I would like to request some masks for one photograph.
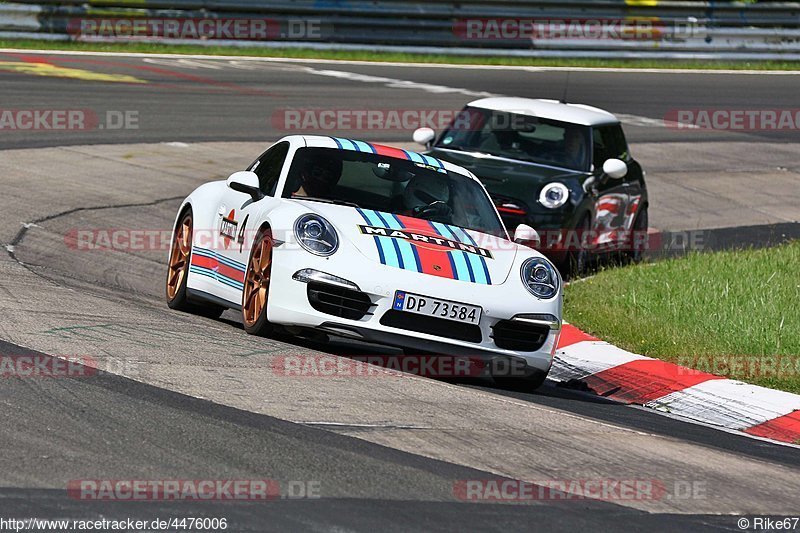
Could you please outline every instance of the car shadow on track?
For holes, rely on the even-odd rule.
[[[287,333],[275,334],[270,338],[293,346],[315,351],[381,367],[391,371],[405,371],[397,362],[417,357],[436,358],[437,354],[410,355],[400,348],[335,337],[322,334],[317,335],[307,332],[299,335],[292,335]],[[568,388],[557,382],[548,380],[540,387],[534,390],[524,390],[514,389],[496,383],[489,377],[462,373],[458,375],[429,374],[413,372],[405,372],[415,375],[460,386],[464,386],[531,402],[537,398],[556,398],[562,400],[621,405],[611,400],[594,395],[590,392]],[[228,312],[218,320],[236,329],[243,329],[241,322],[234,312]]]

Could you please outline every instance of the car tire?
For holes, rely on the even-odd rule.
[[[261,229],[257,235],[252,248],[246,269],[242,302],[242,320],[245,331],[253,335],[266,336],[272,334],[274,329],[267,319],[267,312],[271,277],[272,255],[274,243],[270,229]]]
[[[626,253],[627,257],[631,263],[640,263],[642,259],[647,246],[645,241],[643,246],[641,239],[637,239],[636,235],[642,232],[647,233],[649,223],[648,218],[648,209],[645,205],[637,214],[632,229],[632,234],[630,242],[630,250]]]
[[[219,318],[226,308],[211,304],[196,304],[189,301],[187,293],[187,283],[192,250],[193,217],[191,209],[186,209],[174,231],[170,251],[166,284],[166,300],[169,308],[210,318]]]
[[[580,249],[568,252],[567,261],[567,270],[571,276],[579,276],[587,272],[591,258],[590,250],[584,244],[583,240],[585,235],[588,235],[591,229],[591,217],[587,213],[573,230],[579,232],[580,242]]]
[[[534,373],[524,377],[517,377],[497,376],[492,378],[496,385],[504,389],[512,390],[518,392],[532,392],[542,386],[546,379],[549,373],[537,370]]]

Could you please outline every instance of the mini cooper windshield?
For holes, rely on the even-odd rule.
[[[439,138],[436,148],[472,152],[478,152],[500,157],[580,171],[588,171],[590,163],[590,128],[585,126],[520,114],[467,107],[459,113],[449,128]]]
[[[286,198],[295,198],[341,204],[444,223],[505,238],[507,234],[489,198],[479,183],[469,177],[432,165],[369,153],[325,148],[301,148],[295,155],[282,196]]]

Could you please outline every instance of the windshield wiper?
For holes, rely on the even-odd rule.
[[[305,196],[300,196],[294,195],[291,197],[292,199],[313,201],[323,203],[339,205],[343,205],[356,208],[360,207],[358,204],[341,200],[337,200],[325,198]]]

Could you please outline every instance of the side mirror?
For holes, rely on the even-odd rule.
[[[254,172],[248,171],[242,171],[232,174],[227,180],[227,186],[233,190],[250,195],[254,201],[260,200],[263,196],[260,190],[258,177]]]
[[[620,179],[626,176],[628,168],[626,163],[619,159],[612,158],[605,161],[602,168],[604,174],[614,179]]]
[[[532,227],[525,224],[519,224],[515,230],[513,239],[515,243],[533,248],[539,247],[541,243],[540,237],[537,231]]]
[[[426,146],[429,149],[435,137],[435,131],[432,129],[427,127],[423,127],[415,130],[413,134],[413,141],[419,144]]]

